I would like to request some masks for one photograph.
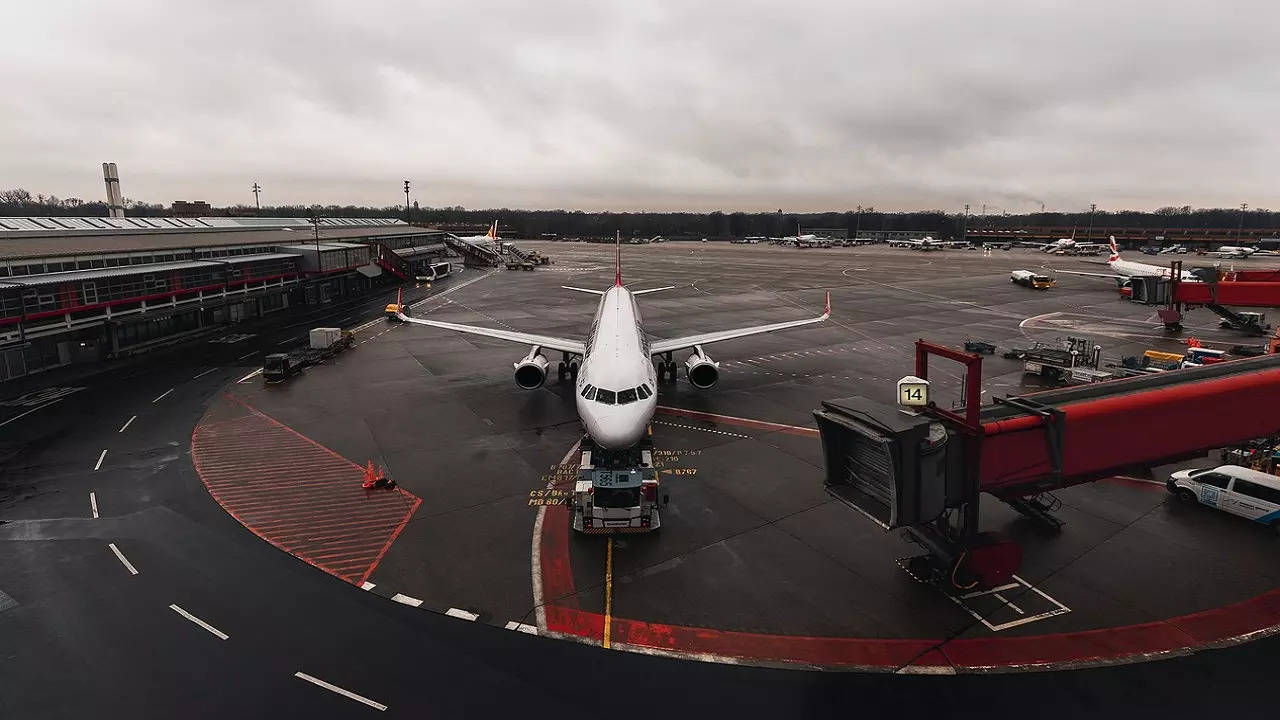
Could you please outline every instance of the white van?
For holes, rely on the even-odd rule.
[[[1215,468],[1183,470],[1173,473],[1166,484],[1169,490],[1182,500],[1204,504],[1238,515],[1270,527],[1280,534],[1280,477],[1259,471],[1235,465],[1223,465]]]

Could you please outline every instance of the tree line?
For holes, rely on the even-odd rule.
[[[848,231],[905,230],[926,232],[940,238],[958,238],[964,229],[1012,229],[1043,226],[1111,228],[1227,228],[1266,229],[1280,227],[1280,213],[1263,209],[1167,207],[1152,212],[1131,210],[979,215],[939,210],[887,212],[869,208],[819,213],[763,212],[589,212],[576,210],[468,209],[461,207],[424,207],[415,202],[408,210],[408,219],[415,224],[459,230],[482,228],[497,219],[502,236],[517,238],[557,237],[608,237],[620,230],[624,237],[780,237],[814,229],[843,229]],[[33,194],[22,188],[0,191],[0,216],[108,216],[105,202]],[[346,205],[282,205],[261,207],[238,205],[213,209],[217,216],[312,217],[367,217],[406,218],[406,209],[402,204],[377,207]],[[163,205],[125,199],[127,215],[156,217],[170,214]]]

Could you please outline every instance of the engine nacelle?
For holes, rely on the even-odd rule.
[[[694,352],[685,362],[687,380],[697,389],[709,389],[717,384],[719,375],[718,364],[705,354],[700,352]]]
[[[542,386],[546,379],[549,363],[546,357],[534,350],[519,362],[513,364],[515,369],[514,376],[516,382],[519,387],[526,390],[536,389]]]

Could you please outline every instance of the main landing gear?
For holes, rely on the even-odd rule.
[[[655,366],[657,373],[657,381],[662,382],[666,376],[673,382],[677,380],[678,374],[677,366],[672,357],[672,353],[669,352],[664,354],[662,359],[656,361]]]
[[[563,353],[563,359],[558,363],[557,372],[559,381],[564,382],[568,376],[575,384],[581,362],[578,358],[568,353]]]

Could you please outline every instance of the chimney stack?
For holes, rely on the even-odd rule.
[[[109,216],[113,218],[124,218],[124,210],[117,167],[116,163],[103,163],[103,172],[107,195],[107,203],[109,207]]]

